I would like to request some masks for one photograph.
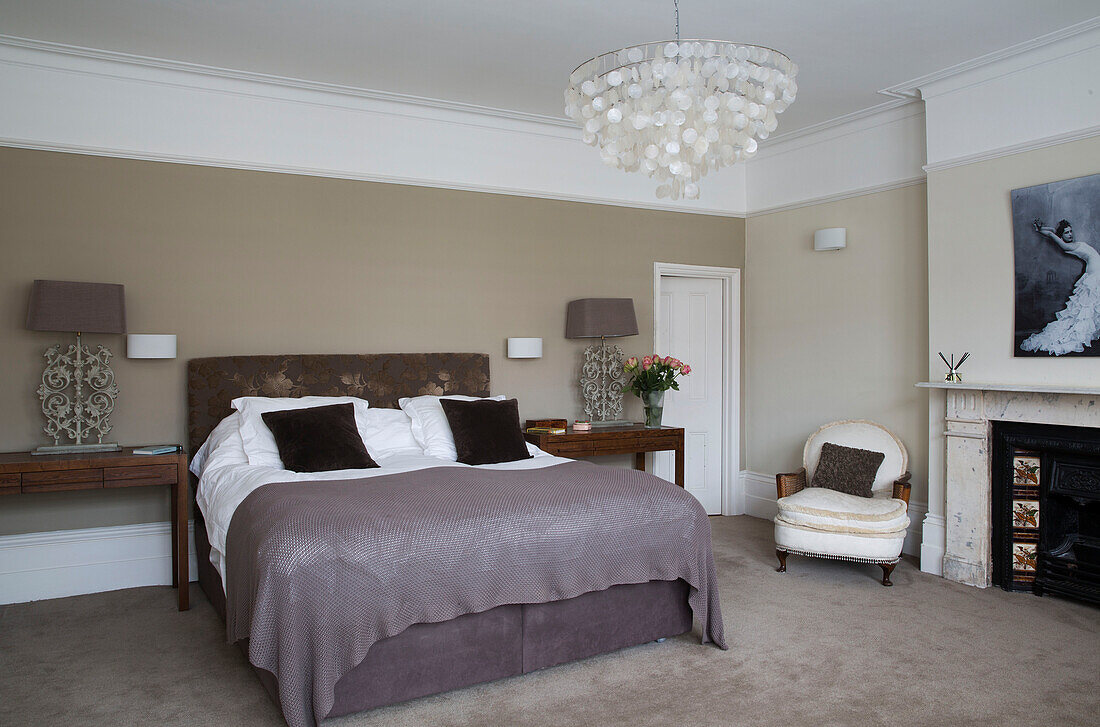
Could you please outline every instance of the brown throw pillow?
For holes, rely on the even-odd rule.
[[[819,461],[812,480],[811,487],[820,487],[863,497],[871,497],[873,484],[878,470],[885,457],[884,453],[848,447],[826,442],[822,447]]]
[[[262,418],[274,437],[285,469],[297,472],[316,472],[346,469],[361,469],[378,467],[367,451],[355,423],[353,403],[340,404],[262,413]]]
[[[506,462],[530,458],[520,426],[518,414],[518,403],[516,399],[500,401],[468,401],[441,399],[440,403],[448,420],[454,440],[459,462],[472,465]]]

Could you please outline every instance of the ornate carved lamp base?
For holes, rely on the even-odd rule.
[[[622,425],[628,423],[622,417],[623,406],[622,401],[626,375],[623,367],[624,355],[619,345],[608,346],[602,337],[599,345],[594,344],[586,348],[584,354],[585,359],[580,380],[581,390],[585,403],[585,412],[593,427]]]
[[[37,390],[46,420],[43,430],[54,440],[54,444],[39,447],[34,454],[58,454],[103,451],[117,451],[122,448],[116,443],[103,442],[103,436],[111,430],[109,417],[113,410],[119,391],[109,362],[113,354],[105,346],[99,345],[94,356],[81,341],[81,336],[77,332],[77,342],[62,353],[60,343],[51,347],[44,353],[47,363],[42,375],[42,382]],[[60,444],[63,433],[74,441],[70,444]],[[86,444],[85,439],[94,436],[98,441]]]

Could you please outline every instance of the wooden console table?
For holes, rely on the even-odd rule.
[[[142,486],[171,486],[173,586],[178,588],[178,607],[181,611],[189,609],[188,512],[188,475],[186,454],[182,451],[161,455],[133,455],[133,448],[124,448],[120,451],[57,455],[34,455],[30,452],[0,453],[0,496],[72,490],[103,489]]]
[[[565,434],[525,433],[526,440],[550,454],[569,458],[633,453],[635,457],[635,469],[645,471],[645,452],[670,450],[675,452],[675,484],[684,488],[685,465],[684,460],[684,429],[671,427],[647,428],[640,424],[609,427],[595,427],[589,432],[574,432],[570,426]]]

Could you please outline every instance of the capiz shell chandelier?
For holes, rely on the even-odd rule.
[[[582,141],[598,148],[605,164],[628,172],[641,171],[661,181],[656,190],[657,198],[699,198],[699,181],[710,171],[750,158],[758,149],[758,140],[764,140],[778,127],[777,116],[795,100],[797,67],[787,56],[770,48],[727,41],[692,39],[680,40],[677,7],[677,40],[645,43],[598,55],[573,70],[565,97],[565,113],[583,128]]]

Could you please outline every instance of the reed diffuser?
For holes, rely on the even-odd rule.
[[[969,352],[964,353],[956,364],[954,354],[951,355],[950,362],[941,351],[938,355],[948,368],[948,372],[945,378],[945,382],[958,383],[962,382],[961,376],[958,372],[958,368],[966,361],[969,356]]]

